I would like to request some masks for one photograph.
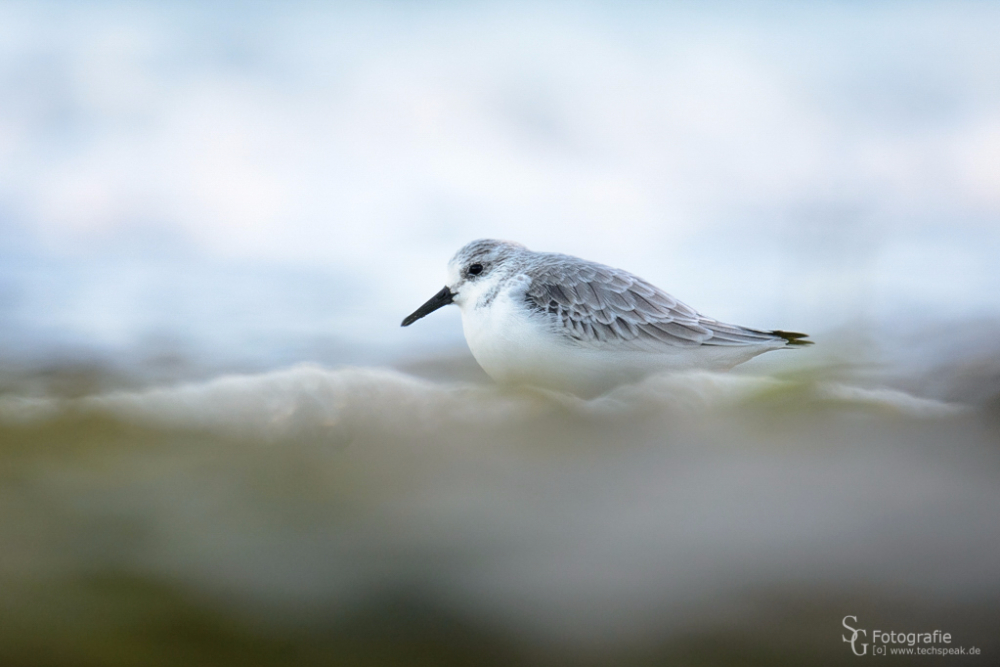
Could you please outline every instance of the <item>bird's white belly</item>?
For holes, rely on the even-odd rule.
[[[514,303],[508,295],[502,294],[487,308],[463,308],[463,330],[471,352],[485,372],[501,384],[526,384],[564,391],[587,397],[598,395],[620,384],[637,381],[652,373],[673,370],[729,368],[765,350],[748,348],[679,347],[659,352],[586,347],[564,339],[547,328],[542,320],[533,316],[523,306]]]

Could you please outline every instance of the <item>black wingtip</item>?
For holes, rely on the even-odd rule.
[[[793,332],[788,332],[780,330],[775,330],[770,332],[774,335],[778,336],[786,340],[788,346],[806,346],[815,344],[812,340],[807,340],[808,334]]]

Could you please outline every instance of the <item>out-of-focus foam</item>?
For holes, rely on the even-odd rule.
[[[229,375],[202,382],[136,391],[120,391],[73,400],[9,396],[0,398],[0,418],[25,421],[49,418],[61,409],[106,411],[119,417],[164,427],[221,430],[235,435],[276,439],[309,435],[335,441],[347,441],[357,425],[373,425],[384,431],[401,434],[433,430],[443,423],[482,426],[508,424],[561,410],[592,416],[622,416],[659,411],[690,412],[736,406],[771,392],[796,392],[799,398],[829,404],[864,405],[891,410],[915,417],[947,417],[964,411],[964,406],[910,395],[899,390],[862,388],[834,382],[807,382],[709,372],[692,372],[656,375],[636,384],[622,386],[591,401],[544,390],[432,382],[380,367],[328,369],[315,365],[299,365],[291,368],[253,375]]]

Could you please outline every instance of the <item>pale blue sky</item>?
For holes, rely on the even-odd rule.
[[[462,343],[457,313],[442,313],[402,332],[399,319],[441,287],[446,259],[468,240],[492,235],[629,268],[712,316],[754,326],[828,331],[846,323],[1000,317],[1000,40],[1000,6],[988,3],[684,3],[665,5],[607,3],[263,4],[9,2],[0,6],[0,343],[21,350],[69,346],[126,349],[150,340],[172,340],[210,355],[283,363],[294,359],[385,359]]]

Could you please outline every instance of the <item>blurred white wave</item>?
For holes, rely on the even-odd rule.
[[[771,394],[796,395],[799,401],[887,409],[912,417],[946,417],[961,414],[967,406],[914,396],[892,388],[873,389],[814,379],[784,380],[768,377],[699,371],[654,375],[641,382],[620,387],[591,401],[543,389],[426,381],[392,369],[355,367],[332,369],[306,363],[292,368],[258,374],[228,375],[206,381],[134,391],[119,391],[74,399],[0,395],[0,417],[21,423],[51,418],[64,411],[97,411],[159,427],[187,429],[211,429],[238,436],[276,440],[305,437],[348,443],[357,428],[376,429],[398,436],[423,434],[444,427],[486,428],[525,423],[558,412],[616,419],[647,416],[658,411],[674,414],[734,408]]]

